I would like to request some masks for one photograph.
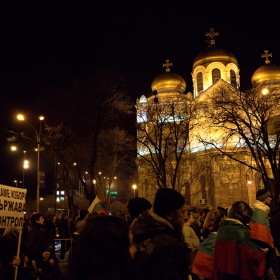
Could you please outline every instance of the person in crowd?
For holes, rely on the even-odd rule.
[[[253,202],[253,215],[249,224],[250,228],[250,234],[252,238],[256,241],[261,248],[274,248],[273,239],[270,228],[269,213],[270,215],[270,205],[272,200],[270,191],[263,189],[257,191],[255,204]]]
[[[14,228],[6,228],[0,240],[0,258],[2,265],[0,274],[2,278],[0,279],[10,280],[14,280],[15,268],[20,266],[21,262],[21,258],[17,256],[18,240],[19,234],[19,230],[21,230],[22,229]]]
[[[187,214],[189,215],[185,215],[185,222],[182,229],[182,233],[184,238],[184,241],[189,249],[190,249],[190,253],[191,259],[190,265],[188,269],[190,274],[192,274],[191,271],[192,265],[196,255],[198,248],[200,244],[200,241],[197,235],[194,230],[191,226],[193,224],[194,220],[193,214],[189,213]],[[194,280],[199,278],[195,275],[191,275]]]
[[[217,206],[217,209],[223,211],[226,218],[227,214],[228,209],[221,206]]]
[[[271,216],[272,214],[271,223],[271,230],[274,242],[274,246],[275,250],[274,256],[272,260],[272,264],[271,264],[275,275],[277,279],[280,279],[280,195],[277,200],[275,200],[273,204],[271,206]]]
[[[201,225],[201,229],[202,228],[207,214],[210,210],[208,206],[207,208],[201,209],[199,213],[199,224]],[[203,236],[201,236],[201,241],[203,240]]]
[[[133,276],[132,261],[135,251],[135,247],[132,243],[132,235],[125,220],[115,216],[97,215],[90,215],[86,218],[85,223],[72,249],[72,255],[69,261],[68,271],[69,277],[66,279],[100,280],[132,280],[136,278]]]
[[[36,214],[37,213],[34,209],[34,211],[31,211],[27,217],[29,217],[24,221],[23,225],[22,234],[22,243],[24,244],[26,237],[30,231],[32,227],[31,224],[31,219],[32,215]]]
[[[44,230],[44,219],[41,213],[36,213],[31,217],[31,221],[32,229],[28,234],[25,241],[25,253],[32,262],[32,263],[36,262],[35,263],[40,280],[45,280],[49,278],[50,271],[49,268],[49,258],[51,254],[52,249],[50,244],[48,244]]]
[[[200,224],[199,215],[199,213],[195,207],[193,210],[191,210],[189,214],[191,214],[192,218],[190,219],[192,220],[190,224],[190,227],[193,229],[197,236],[200,242],[202,239],[202,224]]]
[[[180,193],[172,189],[166,188],[159,188],[156,193],[153,208],[154,211],[145,211],[132,221],[131,227],[134,241],[138,250],[135,259],[136,271],[137,279],[141,280],[143,279],[147,280],[151,279],[156,280],[163,279],[168,280],[185,279],[189,278],[187,268],[190,263],[188,256],[188,249],[182,238],[181,231],[184,224],[184,219],[186,208],[185,199]]]
[[[265,189],[261,189],[257,191],[256,200],[253,204],[253,215],[249,224],[251,237],[254,241],[256,243],[262,248],[267,249],[266,260],[266,270],[265,275],[266,279],[277,279],[273,275],[274,273],[271,267],[271,263],[274,251],[274,246],[273,237],[271,233],[270,224],[270,207],[272,199],[271,197],[271,193]]]
[[[204,240],[199,246],[198,251],[194,260],[192,267],[192,273],[204,277],[204,280],[212,280],[214,276],[213,264],[214,258],[214,251],[217,232],[221,224],[224,220],[225,215],[224,211],[217,209],[213,209],[208,212],[205,219],[203,226],[203,236]]]
[[[256,244],[251,239],[248,224],[250,221],[253,214],[252,208],[246,203],[242,201],[236,201],[229,210],[228,216],[220,226],[216,238],[214,254],[214,279],[221,280],[242,280],[240,279],[253,280],[262,279],[265,269],[265,252]]]
[[[85,220],[84,220],[86,216],[89,212],[88,210],[83,210],[83,209],[79,211],[79,215],[76,220],[74,233],[77,232],[77,233],[80,232],[80,231],[82,228],[84,224]]]
[[[75,230],[75,226],[76,220],[78,216],[78,211],[73,214],[71,216],[68,220],[68,225],[69,231],[71,238],[75,238],[74,234]]]
[[[59,224],[58,225],[57,230],[58,228],[59,238],[62,239],[70,239],[70,234],[68,224],[68,216],[67,212],[63,212],[61,215],[61,219]],[[64,257],[66,252],[67,252],[70,247],[71,243],[70,240],[61,240],[61,260],[64,261]]]
[[[133,220],[140,215],[143,211],[147,211],[151,209],[152,207],[152,205],[147,199],[139,197],[135,197],[135,198],[129,200],[127,208],[128,208],[131,219],[132,220]]]
[[[55,254],[55,241],[54,241],[56,233],[56,227],[55,225],[56,217],[53,212],[46,212],[43,217],[44,219],[44,225],[42,229],[44,233],[47,250],[51,253],[50,254],[48,261],[46,265],[47,271],[49,271],[49,280],[58,280],[60,277],[61,272],[59,267],[57,258]]]

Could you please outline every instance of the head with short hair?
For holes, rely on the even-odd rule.
[[[42,214],[38,213],[35,214],[34,213],[30,219],[32,225],[37,224],[37,222],[35,222],[40,220],[40,217],[42,217]]]

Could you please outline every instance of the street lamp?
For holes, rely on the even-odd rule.
[[[39,126],[39,132],[37,132],[37,131],[33,125],[27,121],[25,119],[24,115],[20,114],[16,116],[18,120],[23,121],[29,125],[34,131],[36,136],[37,148],[37,165],[36,169],[37,173],[37,194],[36,199],[37,209],[37,213],[39,213],[39,209],[40,193],[40,154],[40,147],[41,129],[41,124],[44,119],[44,117],[43,116],[39,116],[40,125]]]
[[[135,197],[135,192],[137,188],[137,185],[135,184],[133,184],[132,187],[134,191],[134,199]]]
[[[29,161],[25,159],[23,162],[23,177],[22,186],[24,189],[24,181],[25,169],[28,169],[29,167]]]
[[[35,150],[24,151],[26,150],[22,151],[24,155],[23,159],[23,163],[22,168],[23,166],[22,181],[22,188],[24,188],[24,181],[25,173],[25,169],[28,169],[29,167],[29,162],[26,158],[25,154],[30,151],[34,151]],[[11,146],[11,151],[16,152],[18,150],[17,146],[13,146],[15,145]]]

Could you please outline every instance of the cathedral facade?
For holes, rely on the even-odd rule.
[[[149,97],[143,95],[136,101],[137,119],[137,134],[138,196],[147,198],[151,203],[158,187],[169,187],[177,190],[185,196],[187,204],[199,207],[209,206],[210,208],[219,206],[228,207],[238,200],[242,200],[252,204],[257,190],[264,187],[262,181],[261,173],[258,168],[258,161],[252,156],[246,143],[234,134],[228,134],[230,128],[225,125],[215,125],[215,121],[219,119],[220,110],[231,106],[228,98],[226,107],[224,102],[220,107],[223,98],[233,93],[237,96],[246,95],[240,92],[240,79],[238,61],[232,53],[216,45],[214,37],[219,35],[212,29],[205,34],[209,39],[209,47],[198,54],[193,63],[192,71],[193,93],[185,93],[186,83],[181,76],[171,71],[172,63],[167,60],[163,64],[166,72],[156,76],[151,85],[152,93]],[[262,85],[262,90],[270,90],[279,88],[280,76],[280,67],[269,63],[270,54],[266,50],[263,56],[266,64],[257,69],[252,77],[252,86]],[[272,173],[267,166],[268,176],[273,177]],[[209,102],[216,99],[217,103]],[[216,96],[220,96],[218,102]]]

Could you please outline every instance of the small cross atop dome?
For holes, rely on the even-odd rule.
[[[219,35],[219,32],[216,32],[215,33],[214,28],[210,28],[210,32],[206,32],[205,36],[206,34],[206,36],[211,38],[210,40],[210,44],[213,45],[215,45],[215,42],[214,37]]]
[[[171,62],[168,61],[170,60],[165,60],[166,63],[163,63],[162,66],[165,67],[166,67],[166,72],[170,72],[170,68],[168,67],[173,66],[173,63]]]
[[[268,50],[265,50],[264,53],[266,54],[262,54],[261,57],[262,58],[266,58],[265,63],[268,64],[270,63],[270,60],[267,58],[272,57],[272,53],[268,53]]]

